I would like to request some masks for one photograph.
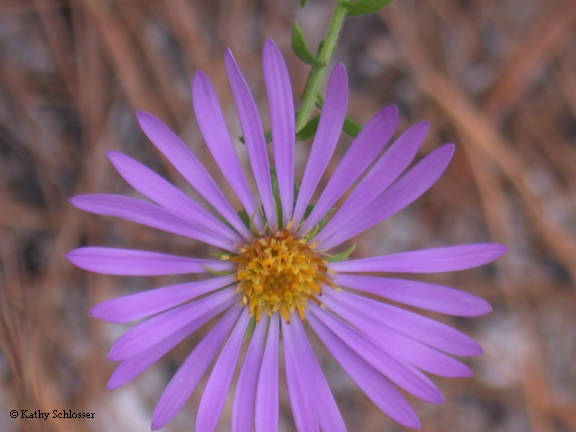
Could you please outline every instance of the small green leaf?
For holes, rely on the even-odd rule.
[[[313,204],[309,204],[306,209],[304,215],[304,219],[305,219],[310,215],[314,208],[314,206]]]
[[[265,138],[267,143],[270,143],[272,139],[272,135],[271,131],[266,131],[265,134]],[[239,139],[240,142],[245,145],[246,144],[244,136],[240,136]]]
[[[310,50],[308,47],[306,39],[302,29],[296,22],[293,29],[292,38],[292,46],[293,50],[299,59],[310,65],[318,65],[320,64],[316,57]]]
[[[362,129],[362,127],[357,123],[353,120],[347,117],[346,117],[343,128],[344,132],[345,132],[350,136],[354,138],[358,136],[358,135]]]
[[[302,8],[306,6],[308,0],[302,0],[300,1],[301,5]]]
[[[347,10],[348,16],[357,16],[369,14],[377,12],[392,2],[394,0],[363,0],[359,1],[343,1],[342,4]]]
[[[230,259],[233,255],[229,252],[225,251],[217,251],[213,254],[217,259],[224,260],[230,260]]]
[[[247,213],[245,209],[243,209],[237,212],[237,213],[246,226],[249,227],[250,222],[250,218]]]
[[[297,134],[297,139],[300,141],[305,141],[311,139],[315,134],[317,130],[319,122],[320,117],[321,116],[317,115],[308,122]]]
[[[249,230],[253,233],[255,232],[255,226],[254,222],[256,215],[257,211],[253,214],[251,216],[247,213],[245,209],[243,209],[237,212],[237,213],[243,222]]]
[[[326,214],[320,221],[317,225],[314,226],[306,236],[306,239],[309,241],[313,239],[324,227],[328,222],[330,216],[335,210],[335,208],[331,208]]]
[[[350,118],[346,116],[343,128],[344,132],[353,138],[357,137],[362,129],[361,125]],[[317,96],[316,105],[319,109],[322,109],[324,103],[324,99],[322,95],[318,94]]]
[[[270,168],[274,200],[275,198],[276,209],[278,221],[278,224],[281,228],[283,224],[283,219],[281,199],[280,194],[278,180],[276,171],[273,166]]]
[[[234,272],[229,270],[223,271],[216,270],[206,266],[202,266],[207,272],[213,275],[217,276],[221,276],[225,275],[234,274]]]
[[[244,337],[244,342],[248,341],[252,336],[254,332],[256,325],[256,320],[254,316],[252,316],[248,324]]]
[[[336,262],[343,261],[349,258],[349,257],[356,247],[356,245],[352,245],[352,246],[345,250],[339,253],[330,256],[325,259],[329,262]]]

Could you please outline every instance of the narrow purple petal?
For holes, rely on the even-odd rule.
[[[308,320],[319,337],[328,349],[350,376],[359,386],[363,391],[380,409],[397,422],[405,426],[416,429],[420,428],[420,422],[415,412],[403,396],[388,380],[345,344],[325,325],[313,315],[309,315]]]
[[[314,395],[314,402],[322,430],[333,432],[346,432],[347,428],[328,384],[314,353],[299,317],[294,316],[290,325],[296,356],[303,365],[310,369],[313,376],[311,380],[303,383],[306,393]]]
[[[462,270],[478,267],[496,260],[508,251],[507,247],[493,243],[478,243],[420,250],[406,252],[362,259],[344,261],[331,264],[331,269],[337,272],[393,272],[416,273],[433,273]]]
[[[337,297],[354,309],[403,334],[423,343],[442,350],[450,354],[461,356],[472,356],[481,355],[483,351],[479,344],[468,336],[444,324],[403,309],[344,291],[340,292],[333,292],[333,290],[324,290],[325,297]]]
[[[260,117],[254,98],[238,65],[231,51],[229,49],[226,54],[226,63],[230,84],[235,100],[239,118],[241,123],[245,141],[252,169],[261,198],[264,211],[269,225],[275,230],[277,218],[274,198],[272,188],[269,159],[265,137]]]
[[[346,223],[350,221],[370,204],[399,177],[412,161],[416,155],[429,130],[429,123],[421,123],[414,126],[402,134],[373,166],[358,186],[350,195],[317,237],[317,241],[323,241],[343,227]]]
[[[421,161],[398,181],[358,214],[356,220],[340,229],[330,238],[326,241],[321,242],[319,249],[328,250],[372,227],[411,204],[432,186],[433,186],[447,167],[454,153],[454,145],[448,144],[437,149]]]
[[[262,316],[261,321],[257,324],[253,335],[238,379],[232,414],[232,432],[237,432],[252,431],[254,424],[256,394],[259,374],[266,336],[266,331],[268,327],[268,316]]]
[[[313,194],[333,154],[342,130],[348,104],[349,89],[346,68],[340,63],[334,68],[327,87],[326,98],[317,131],[311,148],[303,178],[301,183],[293,218],[297,223],[301,220]]]
[[[195,319],[203,315],[212,313],[213,310],[224,304],[228,306],[234,303],[237,299],[237,295],[234,288],[228,288],[204,298],[158,315],[132,328],[123,335],[113,344],[108,355],[111,360],[116,361],[125,360],[142,352],[160,342],[169,335],[173,334],[186,326]]]
[[[210,152],[216,161],[222,173],[238,197],[248,215],[253,216],[256,227],[261,229],[262,225],[252,193],[238,157],[223,114],[222,109],[215,90],[208,76],[201,72],[197,72],[193,85],[193,105],[198,123]]]
[[[444,400],[440,391],[432,382],[425,378],[409,365],[405,365],[394,357],[381,350],[367,339],[364,334],[338,319],[331,313],[320,309],[317,305],[312,305],[310,311],[317,318],[335,334],[347,345],[368,363],[384,375],[395,384],[419,398],[432,403],[443,403]]]
[[[398,122],[398,109],[392,106],[386,108],[372,118],[353,142],[330,179],[315,205],[313,210],[301,228],[301,232],[305,233],[312,229],[326,214],[335,203],[346,191],[364,172],[372,163],[388,142],[394,133]]]
[[[158,174],[136,160],[120,152],[108,152],[108,156],[118,172],[127,183],[144,196],[155,202],[180,218],[211,231],[236,243],[241,242],[241,237],[202,206]]]
[[[107,384],[107,388],[111,389],[115,389],[120,387],[137,377],[155,363],[167,353],[202,326],[229,307],[229,304],[223,303],[210,311],[195,318],[187,325],[174,333],[168,335],[160,342],[140,353],[123,361],[118,365]]]
[[[203,229],[195,226],[176,216],[161,207],[148,202],[131,197],[111,194],[89,194],[76,196],[70,199],[71,204],[82,210],[97,214],[112,216],[121,218],[144,225],[187,237],[221,248],[231,251],[235,249],[232,241],[221,239],[221,237]]]
[[[138,120],[143,131],[153,143],[166,157],[178,171],[231,225],[248,240],[252,237],[250,233],[211,175],[184,142],[158,118],[149,113],[138,112]]]
[[[152,429],[156,430],[162,427],[170,421],[182,408],[193,392],[218,351],[221,347],[226,337],[237,320],[242,308],[233,307],[227,313],[209,332],[190,354],[170,381],[159,400],[154,411],[152,423]]]
[[[449,356],[400,333],[364,314],[360,314],[357,310],[350,307],[344,302],[338,300],[338,296],[331,297],[323,296],[323,301],[326,306],[366,334],[378,346],[400,360],[407,362],[422,370],[436,375],[448,377],[468,377],[474,374],[468,366]]]
[[[272,40],[267,40],[264,47],[263,60],[263,67],[266,87],[268,96],[274,153],[274,158],[282,207],[283,220],[285,224],[289,221],[292,215],[294,195],[294,169],[295,147],[295,118],[292,88],[288,69],[280,50]]]
[[[92,316],[109,322],[119,323],[132,321],[147,317],[174,307],[182,303],[224,287],[235,282],[235,277],[228,275],[195,282],[183,283],[150,290],[109,300],[101,303],[92,308],[91,313]]]
[[[294,420],[298,431],[307,432],[314,432],[319,431],[318,411],[316,405],[316,396],[315,391],[309,392],[307,386],[314,382],[315,376],[313,368],[304,362],[302,358],[296,350],[294,337],[291,325],[282,320],[282,333],[285,349],[285,363],[287,387]],[[298,316],[293,319],[299,320]]]
[[[489,303],[478,297],[463,291],[448,287],[425,282],[382,277],[362,276],[346,274],[336,274],[333,279],[337,285],[354,289],[374,294],[409,305],[446,314],[460,316],[478,316],[490,313],[492,309]]]
[[[279,427],[279,318],[278,314],[274,314],[270,320],[266,344],[259,373],[256,396],[255,417],[255,428],[256,432],[277,432]]]
[[[98,273],[118,275],[134,275],[145,276],[192,273],[207,273],[208,269],[216,271],[225,271],[234,269],[233,263],[225,261],[193,258],[148,251],[100,247],[82,247],[69,252],[67,257],[70,262],[79,268]]]
[[[242,313],[220,355],[214,366],[203,392],[202,398],[199,405],[197,414],[195,430],[200,431],[215,431],[223,409],[236,366],[250,316],[246,307]]]

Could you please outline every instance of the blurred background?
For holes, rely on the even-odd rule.
[[[145,248],[199,256],[212,253],[187,240],[122,221],[83,213],[67,204],[68,197],[82,192],[133,193],[113,170],[104,153],[112,149],[124,151],[186,187],[138,129],[135,110],[153,111],[179,132],[205,161],[208,156],[193,117],[188,85],[196,69],[205,70],[215,82],[235,135],[240,134],[224,69],[224,49],[231,46],[266,116],[266,101],[260,63],[263,41],[272,37],[286,54],[297,94],[302,91],[309,68],[290,52],[292,22],[299,21],[314,48],[326,32],[334,0],[313,0],[302,10],[298,1],[250,0],[1,0],[0,13],[0,431],[147,431],[154,405],[173,373],[199,337],[191,338],[133,382],[114,392],[105,387],[114,365],[105,357],[111,342],[130,326],[108,325],[89,317],[90,307],[107,298],[164,285],[173,278],[129,278],[94,275],[74,268],[65,260],[66,251],[85,244]],[[576,337],[576,233],[576,51],[576,2],[572,0],[399,0],[377,15],[347,19],[335,60],[347,65],[351,81],[350,117],[363,123],[386,104],[398,104],[402,116],[401,131],[416,121],[429,120],[433,125],[421,156],[444,142],[457,142],[456,158],[439,183],[417,203],[360,237],[356,256],[470,242],[497,241],[512,249],[506,257],[486,268],[422,278],[467,290],[488,299],[495,307],[491,315],[475,319],[439,318],[475,336],[485,348],[485,357],[464,360],[477,371],[473,379],[436,379],[448,399],[443,407],[414,401],[426,431],[522,431],[549,432],[576,431]],[[369,401],[318,343],[318,352],[350,431],[402,431]],[[95,412],[95,420],[11,420],[9,409],[68,409]],[[191,431],[199,390],[165,431]],[[294,430],[285,389],[281,401],[283,431]],[[219,430],[229,430],[230,399]]]

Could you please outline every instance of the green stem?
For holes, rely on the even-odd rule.
[[[317,57],[317,64],[313,65],[306,84],[302,100],[302,105],[297,117],[296,130],[299,131],[306,125],[311,115],[315,105],[317,95],[323,82],[327,66],[335,50],[340,32],[347,14],[345,8],[339,0],[331,20],[327,35],[322,44]]]

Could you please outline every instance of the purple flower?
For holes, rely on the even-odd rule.
[[[194,110],[204,139],[221,172],[237,196],[243,210],[238,213],[202,163],[172,131],[150,113],[137,114],[143,131],[176,169],[211,206],[209,210],[133,158],[114,151],[108,155],[123,179],[150,201],[108,194],[80,195],[70,201],[79,208],[94,213],[118,217],[207,243],[223,251],[219,259],[203,259],[146,251],[87,246],[70,252],[67,258],[79,268],[106,274],[133,275],[203,274],[204,279],[146,291],[103,302],[92,309],[93,316],[114,323],[149,318],[128,331],[113,344],[108,358],[120,362],[107,387],[118,388],[136,377],[207,322],[216,322],[185,360],[164,391],[154,411],[152,429],[158,429],[170,421],[184,405],[211,366],[196,418],[197,431],[212,431],[217,427],[245,340],[249,346],[239,372],[232,417],[232,431],[276,431],[279,423],[279,373],[282,344],[288,391],[297,430],[343,431],[347,429],[306,334],[313,331],[356,383],[381,410],[402,425],[418,429],[420,420],[399,389],[431,403],[443,403],[442,393],[425,373],[447,377],[472,376],[469,367],[450,356],[477,356],[483,351],[472,338],[439,322],[386,303],[385,299],[449,315],[476,316],[491,312],[490,304],[468,293],[430,283],[370,275],[364,273],[428,273],[467,269],[491,262],[505,253],[506,247],[489,243],[444,247],[359,259],[337,261],[330,251],[409,205],[435,183],[447,166],[455,149],[451,143],[440,147],[409,168],[428,131],[427,122],[412,126],[383,151],[395,132],[399,117],[395,107],[385,108],[370,120],[349,148],[315,202],[310,204],[334,151],[342,129],[348,102],[348,83],[345,67],[336,65],[329,82],[324,107],[302,179],[297,183],[294,172],[295,150],[295,117],[292,89],[286,64],[276,45],[270,41],[265,44],[263,66],[271,118],[273,165],[255,101],[231,52],[227,53],[226,64],[257,192],[253,193],[226,125],[216,93],[208,77],[199,71],[193,83]],[[352,189],[342,206],[333,208],[347,190]]]

